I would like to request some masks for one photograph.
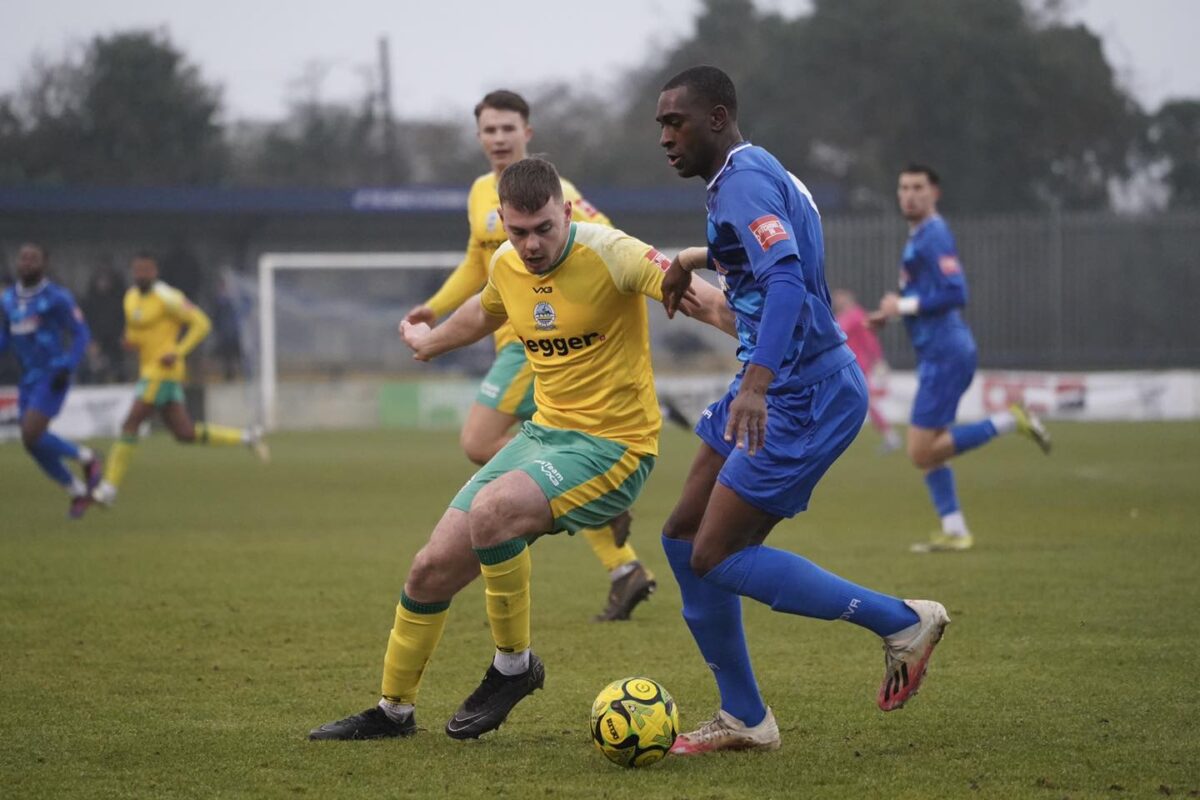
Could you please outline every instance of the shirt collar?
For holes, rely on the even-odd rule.
[[[43,278],[39,283],[32,287],[28,288],[24,287],[18,281],[14,286],[17,296],[24,299],[28,299],[33,297],[47,287],[49,283],[48,279]]]
[[[721,168],[707,184],[707,189],[711,190],[720,176],[728,166],[732,157],[735,153],[752,146],[751,142],[745,141],[730,149]]]

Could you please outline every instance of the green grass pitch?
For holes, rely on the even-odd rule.
[[[921,695],[904,710],[884,716],[873,703],[883,661],[877,640],[857,627],[785,616],[747,602],[747,630],[761,685],[780,722],[785,746],[779,753],[668,760],[640,772],[617,769],[592,750],[586,725],[593,696],[612,679],[638,674],[662,681],[680,703],[685,729],[709,717],[717,705],[715,687],[680,618],[678,594],[657,539],[697,443],[683,431],[666,431],[659,465],[635,508],[634,544],[659,577],[660,590],[627,624],[589,624],[603,603],[607,579],[582,540],[545,538],[534,547],[534,647],[548,664],[546,688],[521,704],[501,729],[477,742],[453,742],[441,732],[447,717],[480,678],[492,653],[479,583],[456,599],[444,639],[425,677],[416,738],[381,742],[309,743],[307,729],[374,703],[387,633],[408,562],[469,470],[452,433],[371,432],[284,434],[274,439],[275,461],[264,467],[243,451],[179,447],[157,434],[139,448],[118,507],[68,523],[65,500],[15,444],[0,446],[0,790],[3,797],[297,797],[717,798],[1043,798],[1200,796],[1200,424],[1054,425],[1058,448],[1050,458],[1013,436],[956,462],[960,492],[978,547],[965,555],[913,556],[906,550],[934,525],[920,475],[899,455],[877,456],[868,430],[819,486],[811,511],[777,529],[771,541],[876,589],[944,601],[954,619]]]

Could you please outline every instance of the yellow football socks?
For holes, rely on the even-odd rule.
[[[485,585],[486,608],[497,650],[503,653],[518,653],[528,649],[531,644],[530,621],[530,594],[531,560],[528,546],[524,539],[517,538],[496,546],[474,549],[480,561]]]
[[[204,422],[196,422],[194,426],[196,443],[216,445],[239,445],[244,443],[243,432],[239,429],[227,426]]]
[[[633,547],[627,543],[621,547],[617,547],[614,541],[612,526],[606,525],[599,528],[582,530],[582,534],[606,570],[611,572],[638,559]]]
[[[122,435],[109,453],[105,467],[103,480],[114,487],[118,487],[124,478],[137,443],[137,435]]]
[[[429,603],[419,603],[403,594],[397,606],[393,628],[390,634],[385,659],[381,695],[394,703],[415,704],[423,673],[442,636],[448,614],[449,602]]]

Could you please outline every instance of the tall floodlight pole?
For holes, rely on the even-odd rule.
[[[379,39],[379,69],[380,75],[379,98],[382,123],[382,147],[384,162],[383,174],[390,184],[397,183],[397,157],[395,127],[392,104],[391,69],[389,39],[382,35]]]

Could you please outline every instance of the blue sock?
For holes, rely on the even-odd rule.
[[[37,441],[36,447],[43,449],[60,458],[69,458],[77,460],[81,457],[78,445],[70,441],[61,438],[46,430]]]
[[[683,616],[707,664],[712,670],[720,692],[722,709],[749,726],[757,725],[765,718],[766,712],[751,665],[742,622],[741,598],[697,577],[691,569],[692,544],[688,541],[671,539],[663,536],[663,547],[680,588],[683,604]]]
[[[919,617],[902,600],[861,587],[823,569],[797,554],[756,544],[746,548],[728,557],[705,576],[703,581],[752,598],[768,605],[774,610],[825,620],[842,619],[864,627],[881,636],[890,635],[917,622]]]
[[[939,517],[943,517],[960,510],[956,492],[954,476],[952,471],[947,465],[926,473],[925,480],[932,500]]]
[[[978,422],[960,425],[951,428],[950,433],[954,442],[956,454],[960,454],[986,444],[998,435],[997,429],[989,418]]]
[[[73,477],[62,461],[59,455],[43,444],[44,435],[30,451],[33,458],[50,478],[61,485],[69,488],[73,482]]]

